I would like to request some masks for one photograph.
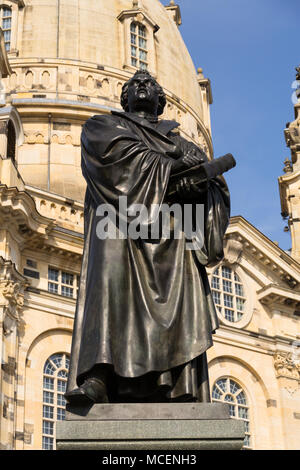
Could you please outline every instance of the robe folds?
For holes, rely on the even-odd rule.
[[[224,179],[220,176],[210,181],[205,190],[193,195],[192,204],[204,204],[204,246],[196,250],[187,250],[185,233],[178,239],[172,237],[155,239],[135,239],[122,237],[101,239],[97,236],[97,225],[105,216],[97,216],[97,208],[103,204],[108,204],[115,209],[118,219],[123,217],[119,210],[119,196],[126,196],[128,208],[133,204],[143,204],[147,209],[148,216],[142,223],[151,226],[155,218],[154,208],[168,201],[168,192],[172,154],[178,145],[185,154],[192,149],[201,152],[198,148],[175,132],[176,122],[162,120],[156,125],[132,113],[111,112],[113,114],[92,116],[84,125],[81,138],[82,154],[82,171],[87,183],[85,202],[85,242],[73,335],[68,391],[82,384],[88,372],[96,365],[107,367],[114,378],[113,385],[121,396],[149,396],[156,393],[159,387],[165,388],[171,399],[180,396],[195,398],[199,384],[199,359],[212,344],[212,334],[218,326],[218,319],[212,298],[205,267],[219,262],[223,257],[223,237],[229,221],[230,211],[229,193]],[[178,195],[177,203],[183,204],[182,197]]]

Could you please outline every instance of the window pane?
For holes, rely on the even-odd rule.
[[[245,300],[237,297],[236,300],[236,306],[237,310],[241,311],[245,310],[244,309]]]
[[[48,279],[53,281],[58,282],[58,278],[59,272],[58,270],[52,268],[48,268]]]
[[[54,388],[54,379],[53,379],[49,377],[44,377],[43,380],[43,388],[50,390],[53,390]]]
[[[61,392],[65,393],[66,389],[66,386],[67,382],[62,380],[58,380],[57,389],[60,393]]]
[[[62,285],[61,290],[61,294],[64,296],[68,297],[73,298],[73,288],[72,288]]]
[[[225,309],[225,317],[228,321],[233,322],[235,321],[234,314],[235,313],[231,310],[227,309]]]
[[[140,25],[139,24],[138,31],[139,36],[146,37],[146,28],[144,26]]]
[[[62,394],[58,394],[57,397],[57,405],[60,406],[65,406],[66,404],[66,402],[64,396]]]
[[[250,436],[248,435],[246,435],[244,441],[244,446],[249,447],[250,447]]]
[[[130,29],[132,33],[133,31],[135,34],[136,30],[136,23],[131,23]]]
[[[243,392],[240,392],[236,397],[238,403],[241,404],[246,404],[246,400],[245,396]]]
[[[232,270],[229,268],[225,266],[223,266],[222,269],[222,275],[224,278],[231,279]]]
[[[229,405],[229,412],[231,417],[235,417],[236,415],[235,410],[235,406],[233,405]]]
[[[10,29],[11,27],[11,18],[5,18],[7,19],[3,19],[2,25],[3,29]]]
[[[65,284],[72,286],[73,285],[74,275],[70,273],[62,272],[62,283]]]
[[[248,419],[248,409],[243,407],[240,407],[239,405],[238,411],[239,417],[243,419]]]
[[[212,288],[219,290],[220,289],[219,282],[219,278],[214,276],[213,276],[212,281]]]
[[[56,370],[54,365],[49,362],[51,361],[47,360],[45,365],[44,368],[44,373],[49,375],[53,375],[55,371]]]
[[[7,31],[3,31],[4,37],[5,42],[9,42],[11,37],[11,31],[9,30],[5,30]]]
[[[217,388],[215,385],[212,392],[212,398],[216,399],[220,399],[222,394],[221,393]]]
[[[136,45],[136,35],[131,33],[131,43],[132,45]]]
[[[46,403],[53,404],[54,402],[54,394],[53,392],[43,391],[43,402]]]
[[[145,70],[147,70],[148,67],[146,63],[142,62],[140,62],[140,69]]]
[[[243,287],[241,284],[235,284],[235,291],[236,295],[244,297],[242,296],[244,296]]]
[[[233,297],[230,295],[224,294],[224,305],[227,307],[233,308]]]
[[[133,58],[131,58],[131,65],[136,67],[137,65],[137,59]]]
[[[249,422],[248,421],[244,421],[244,428],[245,432],[249,432]]]
[[[232,282],[228,280],[224,280],[223,278],[223,291],[226,292],[232,293]]]
[[[58,377],[63,377],[67,378],[67,371],[63,370],[61,370],[60,372],[59,370]],[[67,366],[68,368],[68,363]]]
[[[215,291],[212,291],[212,293],[213,299],[215,304],[220,305],[221,302],[220,297],[220,293]]]
[[[58,284],[53,284],[55,283],[48,282],[48,291],[52,293],[56,293],[57,295],[58,291]]]
[[[216,383],[221,389],[221,391],[222,389],[225,393],[227,389],[227,379],[221,379],[216,382]]]
[[[56,366],[58,368],[62,367],[62,360],[63,358],[61,354],[55,354],[50,357],[50,359]]]
[[[139,58],[142,60],[147,60],[147,52],[140,50],[139,53]]]
[[[45,421],[44,419],[43,424],[43,434],[53,435],[53,429],[54,423],[50,421]]]
[[[138,56],[137,55],[137,48],[133,46],[131,46],[131,55],[134,57]]]
[[[65,410],[61,408],[58,408],[57,411],[57,420],[65,420]]]
[[[232,402],[233,404],[234,400],[234,399],[231,395],[227,394],[224,399],[224,401],[228,402]]]
[[[233,394],[235,394],[240,388],[237,383],[231,380],[230,381],[230,392]]]
[[[139,38],[139,47],[143,49],[147,49],[147,42],[144,38],[140,37]]]
[[[53,450],[53,438],[43,436],[42,441],[42,446],[43,450]]]
[[[53,407],[45,405],[43,405],[43,416],[44,418],[48,418],[53,419]]]
[[[3,17],[11,17],[11,9],[9,8],[3,8]]]

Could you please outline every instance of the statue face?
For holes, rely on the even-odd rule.
[[[130,80],[128,88],[128,106],[130,112],[140,111],[144,111],[153,114],[157,115],[157,111],[159,102],[159,93],[157,88],[156,81],[148,75],[140,74]]]

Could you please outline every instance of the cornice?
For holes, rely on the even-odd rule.
[[[154,33],[158,31],[159,27],[145,11],[144,9],[140,8],[128,10],[124,10],[118,15],[117,19],[122,22],[125,18],[134,18],[139,22],[147,21],[146,22],[154,29]]]
[[[290,289],[296,289],[300,284],[300,264],[283,250],[253,226],[241,216],[236,216],[231,218],[229,227],[226,233],[226,238],[233,238],[242,244],[244,258],[248,254],[253,257],[267,269],[276,274],[280,280],[284,282]]]
[[[47,237],[55,222],[54,220],[43,216],[37,211],[35,203],[31,196],[25,191],[20,191],[15,187],[9,187],[0,184],[0,217],[2,225],[8,227],[9,231],[13,226],[20,238],[24,240],[34,234],[38,234]]]
[[[258,300],[269,307],[273,307],[283,305],[287,307],[293,311],[300,308],[300,292],[294,292],[290,289],[275,285],[276,284],[270,284],[257,291],[257,296]]]

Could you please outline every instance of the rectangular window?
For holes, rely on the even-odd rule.
[[[26,277],[30,277],[35,279],[39,279],[40,277],[40,273],[37,271],[32,270],[25,268],[24,267],[23,273]]]
[[[55,268],[49,267],[48,270],[48,290],[49,292],[71,298],[74,298],[74,293],[77,294],[79,276],[65,271],[60,270]]]

